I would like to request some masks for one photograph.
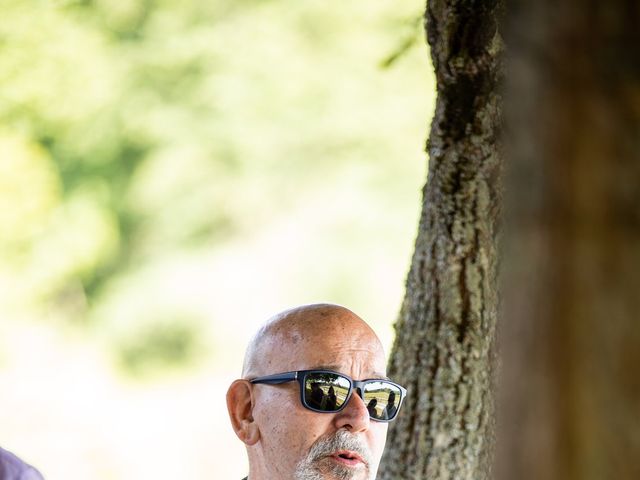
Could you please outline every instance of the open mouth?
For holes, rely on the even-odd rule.
[[[345,450],[341,450],[332,454],[331,458],[338,463],[346,466],[355,467],[362,465],[364,465],[364,461],[361,456],[354,452]]]

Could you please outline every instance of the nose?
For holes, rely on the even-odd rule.
[[[354,390],[347,404],[335,417],[336,428],[344,428],[353,433],[368,430],[370,423],[370,418],[369,413],[363,400],[358,394],[358,392]]]

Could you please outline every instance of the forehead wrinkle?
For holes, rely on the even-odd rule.
[[[345,375],[347,375],[340,371],[341,366],[334,364],[323,364],[312,367],[313,369],[322,370],[328,370],[333,371]],[[374,379],[391,380],[386,374],[379,371],[373,371],[370,375],[366,376],[369,378]],[[355,378],[352,380],[364,380],[364,378]]]
[[[343,343],[338,345],[328,345],[326,350],[328,358],[321,362],[322,364],[335,366],[334,370],[349,369],[355,365],[359,365],[366,368],[369,373],[361,372],[367,375],[377,375],[378,373],[386,371],[386,360],[383,349],[377,338],[366,338],[367,347],[354,346],[347,343]]]

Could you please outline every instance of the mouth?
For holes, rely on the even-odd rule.
[[[347,450],[339,450],[330,455],[330,458],[337,463],[345,466],[354,467],[364,466],[365,463],[361,456],[355,452]]]

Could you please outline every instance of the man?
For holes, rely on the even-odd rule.
[[[350,310],[336,305],[316,304],[291,309],[274,316],[262,327],[249,344],[245,357],[242,378],[233,382],[227,393],[227,404],[232,425],[237,436],[245,443],[249,461],[249,480],[374,480],[386,440],[388,424],[385,411],[386,401],[380,402],[379,409],[370,414],[366,406],[373,398],[388,399],[392,393],[399,409],[406,390],[385,377],[386,358],[381,343],[371,328]],[[324,396],[334,395],[336,401],[317,403],[319,388]]]
[[[397,411],[397,408],[395,404],[395,393],[391,392],[387,400],[387,405],[385,409],[385,414],[387,418],[391,418],[394,417]]]
[[[43,480],[42,476],[36,469],[25,463],[12,453],[0,448],[0,480]]]

